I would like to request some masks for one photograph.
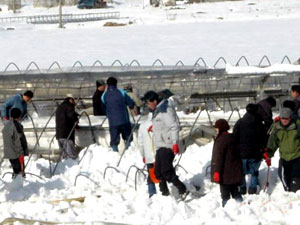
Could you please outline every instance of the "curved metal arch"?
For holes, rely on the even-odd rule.
[[[54,65],[58,65],[57,66],[60,71],[62,71],[60,64],[56,61],[54,61],[47,70],[47,73],[49,73],[49,72],[52,68]]]
[[[228,119],[227,118],[227,122],[229,122],[234,112],[237,111],[237,112],[239,116],[240,119],[241,117],[241,116],[238,108],[234,108],[231,112],[231,113]]]
[[[38,71],[38,72],[42,73],[40,69],[35,61],[31,61],[25,70],[25,72],[26,74],[29,70],[32,64],[33,65],[34,65]]]
[[[122,68],[124,66],[119,59],[116,60],[110,65],[113,66],[117,63],[119,63]]]
[[[10,62],[6,67],[4,71],[5,72],[7,72],[7,69],[12,65],[16,68],[19,73],[21,73],[21,71],[17,65],[13,62]]]
[[[185,66],[183,62],[180,60],[175,64],[176,68],[178,66]]]
[[[138,61],[134,59],[134,60],[131,61],[129,65],[130,67],[133,66],[133,62],[134,63],[138,64],[136,65],[140,67],[141,65]]]
[[[74,71],[73,70],[78,63],[80,66],[79,68],[82,69],[83,67],[83,63],[82,65],[81,61],[77,60],[73,65],[74,66],[72,66],[70,71]]]
[[[144,178],[145,179],[146,179],[146,175],[143,171],[143,169],[138,169],[137,171],[136,169],[135,178],[135,192],[137,189],[137,176],[139,172],[143,174]]]
[[[105,180],[106,173],[108,169],[113,169],[117,172],[120,173],[120,169],[119,171],[116,167],[111,166],[107,166],[104,171],[103,177]]]
[[[237,60],[236,66],[240,66],[239,65],[240,62],[243,58],[246,63],[248,67],[250,65],[246,57],[245,56],[241,56],[238,61]]]
[[[266,59],[268,63],[268,66],[271,66],[271,63],[267,55],[264,55],[261,59],[258,65],[260,67],[264,59]]]
[[[49,146],[48,153],[49,151],[49,158],[48,156],[49,164],[50,175],[51,177],[52,166],[50,158],[50,152],[52,143],[54,143],[54,139],[56,138],[56,133],[51,139]]]
[[[224,62],[225,66],[227,62],[226,62],[225,58],[221,56],[221,58],[220,56],[214,65],[213,68],[216,68],[217,64],[222,60]]]
[[[96,186],[100,186],[101,185],[97,182],[91,179],[89,176],[82,173],[79,174],[75,177],[74,186],[76,186],[77,180],[78,177],[81,176],[85,177],[86,178],[96,185]]]
[[[92,65],[92,68],[96,66],[96,64],[100,64],[98,65],[103,66],[103,64],[100,60],[96,60]]]
[[[207,67],[207,65],[205,61],[202,57],[199,57],[194,64],[194,66],[198,66],[196,65],[201,66],[198,62],[200,61],[205,65],[203,66]]]
[[[286,59],[290,65],[291,63],[291,62],[290,58],[286,55],[285,55],[282,60],[281,63],[282,65]]]
[[[40,139],[42,135],[45,131],[50,121],[54,115],[56,111],[56,109],[54,109],[46,124],[43,129],[39,136],[35,145],[32,152],[29,156],[28,160],[25,165],[25,169],[26,168],[32,156],[35,151],[38,144],[38,142]]]
[[[21,121],[23,121],[26,115],[27,116],[29,117],[33,127],[34,132],[36,137],[36,141],[37,145],[39,145],[39,141],[37,131],[35,125],[35,124],[32,117],[27,113],[28,114],[24,115]]]
[[[135,165],[131,165],[128,170],[126,176],[125,182],[129,181],[128,180],[129,174],[132,168],[135,168],[137,170],[144,170],[142,169],[141,169]]]
[[[177,165],[176,163],[175,168],[177,171],[179,167],[180,168],[187,174],[188,174],[188,171],[182,166],[178,164]]]
[[[153,62],[152,67],[156,66],[156,63],[160,63],[162,67],[163,66],[164,66],[163,62],[159,59],[157,59]]]

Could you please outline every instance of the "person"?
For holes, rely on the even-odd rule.
[[[143,106],[143,102],[139,98],[133,91],[132,85],[130,84],[128,84],[124,86],[124,89],[126,92],[132,99],[133,100],[137,110],[137,114],[140,114],[140,108]]]
[[[148,173],[149,174],[147,180],[148,189],[149,197],[152,197],[155,193],[156,195],[156,189],[155,184],[151,178],[150,174],[152,169],[153,172],[155,160],[155,151],[152,140],[152,133],[149,129],[149,132],[148,129],[152,124],[150,116],[151,116],[151,113],[148,114],[150,115],[147,120],[140,124],[140,126],[138,132],[138,148],[142,157],[143,161],[146,165]]]
[[[300,85],[293,85],[291,88],[291,95],[293,99],[293,100],[295,103],[295,110],[293,112],[295,118],[295,114],[296,115],[298,120],[299,116],[300,102]]]
[[[12,108],[10,111],[10,119],[5,125],[2,131],[3,137],[4,158],[10,159],[9,160],[13,170],[13,176],[11,177],[15,178],[19,173],[22,173],[23,177],[25,177],[24,160],[24,156],[28,156],[28,150],[26,137],[24,133],[23,127],[19,122],[21,118],[22,113],[20,109],[16,108]]]
[[[264,159],[268,166],[271,166],[271,159],[278,148],[279,148],[279,153],[280,155],[278,173],[279,177],[283,185],[285,191],[294,192],[300,189],[300,138],[299,140],[300,132],[300,120],[293,120],[292,115],[293,113],[291,109],[287,108],[282,108],[279,115],[280,119],[279,121],[275,123],[274,128],[271,133],[268,142],[266,150],[264,154]]]
[[[292,116],[291,116],[293,120],[297,120],[299,118],[298,114],[299,113],[295,111],[296,107],[296,105],[295,101],[289,100],[285,100],[282,105],[285,108],[287,108],[291,109],[292,113],[293,112]],[[280,117],[279,119],[279,115],[276,119],[279,121]]]
[[[243,162],[243,170],[244,174],[243,183],[240,187],[240,191],[242,194],[246,194],[247,188],[245,176],[249,173],[251,175],[250,184],[248,191],[249,194],[256,194],[259,183],[259,169],[263,155],[263,151],[266,146],[267,140],[267,132],[262,122],[261,116],[258,113],[258,105],[250,103],[246,107],[246,114],[241,118],[237,121],[233,129],[233,134],[239,151]]]
[[[134,106],[134,101],[128,96],[124,90],[117,88],[117,79],[114,77],[109,77],[107,80],[107,89],[102,96],[101,100],[105,108],[107,117],[109,122],[110,141],[110,145],[113,151],[118,152],[118,146],[120,142],[120,134],[121,134],[127,148],[132,140],[131,130],[131,125],[127,109],[127,105],[131,109],[133,114],[136,115],[136,110]]]
[[[224,207],[231,196],[237,201],[241,202],[243,199],[239,190],[238,187],[242,184],[243,178],[242,161],[240,157],[240,154],[236,147],[235,141],[233,135],[228,133],[230,127],[228,123],[225,119],[218,119],[215,123],[214,127],[217,131],[217,135],[214,143],[212,156],[211,163],[211,181],[220,184],[220,189],[222,201],[222,206]]]
[[[176,113],[174,108],[169,104],[167,99],[161,100],[156,92],[152,91],[148,91],[143,98],[149,108],[153,113],[152,120],[153,126],[148,129],[153,131],[153,143],[156,150],[155,161],[155,175],[158,180],[160,180],[159,185],[160,190],[163,196],[168,196],[170,193],[166,182],[171,182],[178,190],[180,198],[183,200],[186,198],[189,193],[186,187],[179,179],[177,175],[174,167],[173,162],[175,155],[179,153],[179,124],[176,118]]]
[[[104,111],[101,99],[102,95],[104,92],[106,87],[105,85],[105,81],[103,80],[97,80],[96,82],[96,86],[97,88],[94,94],[92,99],[93,101],[93,111],[95,116],[101,116],[106,115],[105,110]]]
[[[1,110],[1,115],[4,121],[8,121],[10,117],[10,112],[12,108],[18,108],[21,112],[21,118],[25,117],[26,119],[27,113],[27,105],[33,97],[34,95],[32,91],[28,90],[23,93],[24,94],[19,93],[6,100],[4,104],[2,105]]]
[[[58,141],[59,147],[62,152],[62,158],[67,158],[76,159],[77,157],[77,152],[75,148],[75,130],[74,128],[78,126],[78,115],[75,110],[75,101],[73,97],[68,97],[64,99],[64,101],[57,107],[56,114],[56,138]]]
[[[273,122],[273,118],[272,109],[274,107],[276,107],[276,100],[272,97],[270,96],[262,100],[257,103],[258,107],[258,114],[261,116],[264,123],[265,127],[267,131],[269,130]]]

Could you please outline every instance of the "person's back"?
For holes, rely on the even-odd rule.
[[[70,100],[73,98],[67,97],[58,107],[56,111],[56,139],[64,138],[65,139],[68,137],[74,125],[78,120],[78,115],[75,111],[75,107],[74,104],[70,103]],[[70,140],[74,141],[75,137],[74,134],[74,130],[70,136]]]
[[[272,108],[276,106],[276,101],[273,97],[269,97],[267,98],[262,100],[257,104],[258,106],[258,113],[261,117],[267,130],[270,128],[273,122],[273,119]]]
[[[93,103],[93,111],[95,116],[101,116],[106,115],[104,108],[102,104],[101,98],[105,90],[105,82],[102,80],[97,80],[96,82],[96,86],[97,88],[94,94],[92,99]]]

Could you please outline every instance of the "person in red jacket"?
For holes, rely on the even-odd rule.
[[[225,119],[220,119],[215,122],[215,127],[217,131],[217,135],[214,143],[211,164],[211,181],[220,184],[220,189],[222,201],[222,206],[224,207],[231,196],[237,201],[244,201],[239,190],[239,185],[242,184],[243,178],[242,160],[241,160],[239,152],[236,147],[235,141],[233,135],[228,133],[230,127]]]

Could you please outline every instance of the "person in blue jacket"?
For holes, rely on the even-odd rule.
[[[29,90],[28,90],[23,93],[24,94],[19,93],[6,100],[5,102],[1,107],[1,115],[4,121],[8,121],[11,115],[10,114],[11,109],[14,108],[18,108],[21,112],[21,118],[26,117],[27,115],[27,105],[33,97],[33,92]]]
[[[128,112],[127,107],[131,109],[134,115],[136,115],[136,109],[134,105],[134,101],[128,96],[124,90],[117,88],[117,79],[114,77],[109,77],[107,80],[107,89],[102,96],[101,99],[105,108],[106,113],[109,123],[110,141],[110,145],[114,151],[118,152],[118,146],[120,142],[120,133],[128,148],[128,146],[132,139],[132,137],[130,141],[129,139],[131,132],[131,126]]]

